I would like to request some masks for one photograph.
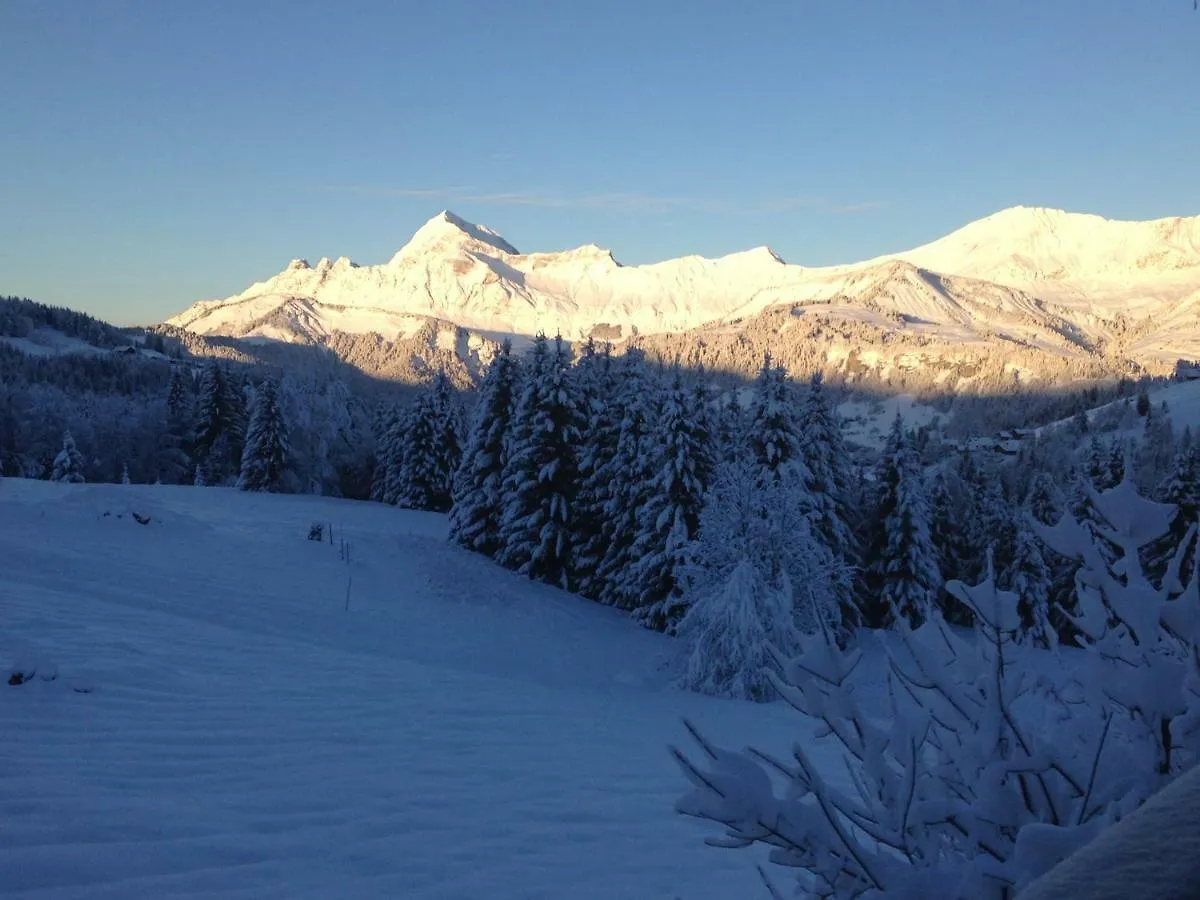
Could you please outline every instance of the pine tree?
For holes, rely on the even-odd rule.
[[[1159,584],[1167,572],[1177,547],[1181,544],[1190,527],[1200,522],[1200,447],[1189,447],[1177,454],[1170,472],[1157,489],[1155,500],[1174,506],[1176,511],[1168,531],[1164,536],[1149,544],[1146,553],[1146,571],[1155,583]],[[1183,571],[1191,571],[1192,559],[1190,555],[1184,560]]]
[[[608,502],[604,511],[604,524],[601,532],[604,552],[595,576],[600,602],[628,610],[635,609],[640,601],[640,593],[629,580],[628,575],[637,558],[634,547],[639,537],[639,515],[652,496],[654,480],[657,474],[654,455],[653,424],[657,421],[660,385],[639,354],[627,355],[622,368],[622,382],[617,404],[622,414],[615,454],[603,473],[609,482]]]
[[[435,504],[440,485],[438,461],[437,430],[431,394],[427,388],[420,392],[405,412],[398,430],[396,447],[399,455],[399,467],[391,493],[397,506],[419,510],[431,510],[436,508]]]
[[[1145,416],[1143,434],[1138,442],[1134,456],[1134,477],[1139,490],[1148,495],[1155,492],[1163,480],[1171,472],[1175,455],[1175,441],[1172,421],[1168,413],[1158,408],[1152,408]]]
[[[239,471],[246,426],[244,397],[241,384],[227,373],[220,364],[214,361],[205,366],[200,382],[194,446],[197,460],[203,463],[207,483],[222,484]]]
[[[689,543],[696,538],[707,484],[701,480],[703,473],[711,472],[712,466],[707,436],[697,428],[697,417],[679,368],[675,367],[649,446],[657,471],[646,501],[637,512],[637,536],[632,549],[633,563],[624,575],[629,584],[620,591],[643,614],[638,617],[655,630],[666,630],[678,621],[685,610],[682,587],[682,572],[687,560]]]
[[[375,502],[384,502],[387,485],[387,456],[388,446],[399,416],[395,407],[381,403],[375,413],[372,430],[375,444],[369,499]]]
[[[1127,449],[1120,440],[1113,440],[1109,446],[1108,463],[1108,476],[1104,484],[1114,486],[1118,484],[1124,479],[1127,462]]]
[[[1098,437],[1093,435],[1088,443],[1084,465],[1084,473],[1096,490],[1106,490],[1114,486],[1118,482],[1112,478],[1111,449],[1105,447]]]
[[[1065,499],[1051,476],[1046,472],[1037,472],[1032,480],[1025,504],[1029,512],[1035,520],[1045,525],[1053,525],[1057,523],[1065,511]]]
[[[900,616],[915,624],[924,621],[937,602],[942,583],[930,534],[930,512],[919,463],[897,416],[877,479],[880,492],[876,505],[875,515],[879,524],[872,535],[865,580],[868,591],[879,599],[864,602],[861,607],[865,623],[871,627],[887,626]]]
[[[966,567],[964,560],[965,554],[963,516],[969,514],[969,506],[964,498],[961,482],[955,472],[940,468],[933,476],[929,492],[931,516],[930,530],[931,538],[938,555],[939,570],[946,579],[956,579]]]
[[[696,458],[696,477],[701,484],[706,486],[711,485],[716,468],[722,457],[714,427],[713,397],[706,381],[706,373],[702,365],[697,370],[691,401],[692,428],[699,445],[704,448],[704,452]]]
[[[494,557],[500,546],[500,524],[502,512],[501,485],[505,461],[505,443],[511,429],[518,372],[509,341],[505,341],[498,355],[493,359],[482,384],[465,452],[454,479],[454,504],[450,512],[450,539],[468,549]]]
[[[62,483],[85,483],[84,475],[85,463],[83,456],[78,449],[72,434],[68,431],[63,433],[62,448],[54,459],[51,480]]]
[[[857,548],[850,522],[848,499],[850,491],[849,455],[836,414],[825,395],[822,378],[819,372],[812,376],[809,392],[800,411],[801,431],[801,456],[807,473],[806,485],[813,501],[812,528],[816,537],[823,542],[838,566],[834,582],[840,595],[848,596],[851,581],[849,568],[857,562]]]
[[[402,490],[401,477],[406,446],[407,413],[397,408],[393,408],[382,451],[383,459],[382,485],[380,495],[381,501],[389,505],[398,505]]]
[[[760,478],[766,480],[778,480],[782,468],[802,466],[801,438],[796,417],[796,407],[791,394],[790,380],[782,367],[773,365],[770,354],[766,354],[754,387],[754,394],[745,430],[745,442],[759,468]]]
[[[830,581],[827,550],[812,535],[796,495],[806,492],[801,479],[785,468],[778,482],[763,483],[758,465],[748,457],[719,465],[703,508],[698,537],[690,552],[691,562],[685,571],[684,604],[686,612],[677,629],[684,646],[681,686],[693,690],[757,700],[771,699],[774,695],[769,674],[770,645],[786,658],[796,655],[800,633],[839,628],[839,610]]]
[[[973,480],[966,485],[970,495],[970,505],[967,518],[963,523],[969,554],[959,579],[969,583],[978,583],[986,577],[988,554],[992,555],[996,569],[1001,572],[1007,567],[1012,556],[1016,530],[1012,508],[1003,495],[1000,480],[996,472],[976,465],[972,470]]]
[[[198,391],[198,401],[196,413],[196,430],[194,438],[194,445],[198,460],[207,460],[217,442],[227,425],[228,413],[223,407],[228,393],[224,373],[219,364],[214,361],[206,365],[201,374]]]
[[[551,350],[544,335],[537,336],[515,411],[512,437],[508,445],[501,492],[506,504],[500,527],[501,550],[498,555],[499,562],[533,579],[569,589],[573,554],[571,543],[571,512],[577,485],[576,456],[579,433],[579,415],[570,370],[568,352],[560,336]]]
[[[1144,387],[1138,393],[1136,403],[1136,409],[1138,416],[1143,417],[1148,416],[1151,410],[1151,402],[1148,393]]]
[[[718,405],[714,431],[714,439],[717,459],[723,461],[733,460],[744,451],[745,415],[738,398],[737,388],[730,390],[723,401]]]
[[[398,456],[398,472],[390,491],[385,483],[385,492],[394,495],[396,504],[406,508],[444,512],[452,506],[452,486],[454,474],[461,459],[457,410],[452,388],[444,372],[439,371],[432,381],[420,393],[403,418],[394,450]]]
[[[157,477],[162,483],[171,484],[187,483],[194,468],[190,453],[192,436],[195,430],[191,400],[182,371],[176,367],[172,369],[166,403],[166,425],[159,442],[157,465]]]
[[[241,456],[241,469],[237,485],[240,490],[277,492],[281,490],[288,467],[289,453],[288,430],[284,422],[276,384],[269,379],[259,385],[246,434],[244,450]]]
[[[1042,647],[1052,647],[1058,645],[1058,632],[1051,615],[1050,597],[1052,584],[1052,571],[1045,558],[1040,541],[1034,531],[1032,514],[1027,510],[1017,518],[1016,536],[1011,558],[997,580],[998,585],[1014,593],[1018,597],[1023,633]]]
[[[127,463],[123,464],[120,479],[120,483],[123,485],[127,485],[132,484]]]
[[[432,492],[430,508],[440,512],[449,511],[452,505],[454,476],[463,460],[462,439],[464,428],[457,394],[444,370],[438,370],[430,386],[430,406],[434,436],[434,454],[435,488]]]
[[[599,572],[612,532],[612,524],[607,517],[613,494],[612,468],[619,440],[622,416],[618,372],[642,361],[640,351],[632,348],[619,363],[615,362],[608,346],[598,352],[590,343],[584,349],[575,371],[581,406],[581,436],[577,459],[580,482],[572,521],[574,533],[572,539],[575,550],[575,584],[579,593],[598,600],[603,587]]]
[[[581,432],[577,454],[578,487],[573,514],[574,584],[579,593],[596,599],[593,587],[599,587],[595,577],[604,550],[600,534],[609,497],[609,486],[603,470],[615,453],[620,421],[616,398],[618,383],[616,372],[617,363],[608,344],[601,346],[590,338],[581,348],[573,372],[579,407]]]

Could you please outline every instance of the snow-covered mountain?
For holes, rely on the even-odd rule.
[[[306,340],[337,332],[408,335],[435,318],[482,334],[523,336],[546,330],[574,339],[590,335],[619,340],[638,334],[676,332],[743,319],[782,303],[835,307],[894,329],[923,330],[949,342],[987,340],[997,335],[1057,352],[1089,353],[1104,345],[1148,359],[1165,360],[1200,343],[1200,322],[1191,311],[1200,297],[1200,217],[1129,223],[1047,209],[1012,208],[973,223],[937,241],[908,252],[845,266],[811,267],[787,264],[765,246],[715,259],[689,256],[648,265],[624,266],[609,252],[593,245],[560,252],[524,254],[495,232],[443,211],[428,222],[388,262],[361,267],[348,259],[294,260],[277,275],[225,300],[200,301],[168,322],[198,333]],[[1169,332],[1156,325],[1160,312],[1172,315]]]

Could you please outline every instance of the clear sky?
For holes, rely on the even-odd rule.
[[[426,220],[444,207],[497,230],[524,252],[598,243],[629,264],[692,253],[714,256],[766,243],[791,262],[842,263],[914,246],[1004,207],[1021,204],[1136,218],[1200,214],[1200,17],[1189,0],[677,0],[611,0],[607,3],[440,0],[317,3],[306,0],[0,1],[0,292],[81,308],[121,323],[158,321],[198,299],[225,296],[279,271],[292,257],[348,256],[361,263],[383,262]]]

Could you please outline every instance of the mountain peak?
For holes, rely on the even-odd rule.
[[[468,244],[472,243],[485,245],[495,251],[510,255],[518,255],[519,251],[493,230],[470,222],[448,210],[443,210],[423,224],[396,257],[411,255],[415,252],[438,246]]]
[[[1136,272],[1139,278],[1152,271],[1164,275],[1200,266],[1200,217],[1134,221],[1115,220],[1092,214],[1069,212],[1054,208],[1018,206],[1004,209],[969,224],[937,240],[897,256],[926,269],[1018,286],[1032,283],[1126,279]]]

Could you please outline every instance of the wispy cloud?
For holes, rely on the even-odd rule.
[[[731,215],[751,215],[803,211],[831,214],[851,214],[881,207],[882,203],[875,201],[837,203],[818,196],[785,196],[746,202],[740,202],[724,198],[685,197],[626,192],[569,195],[538,191],[485,191],[465,186],[443,187],[398,187],[367,185],[329,185],[326,189],[379,197],[414,198],[437,200],[449,204],[457,203],[579,210],[617,210],[655,212],[687,211]]]

